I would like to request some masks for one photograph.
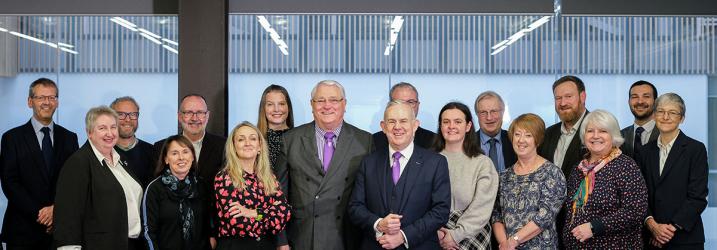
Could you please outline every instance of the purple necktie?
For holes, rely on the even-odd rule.
[[[393,154],[392,174],[393,182],[396,185],[400,177],[400,163],[401,153],[398,151]]]
[[[336,135],[334,133],[329,131],[324,135],[325,141],[324,147],[323,150],[323,169],[325,173],[328,172],[329,166],[335,149],[333,139]]]

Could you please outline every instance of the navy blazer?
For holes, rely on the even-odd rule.
[[[639,151],[637,156],[648,190],[648,216],[652,216],[657,223],[670,224],[675,224],[684,229],[678,229],[672,239],[665,247],[669,248],[683,244],[701,244],[705,242],[704,230],[701,215],[707,206],[708,182],[708,168],[707,153],[704,144],[689,137],[680,131],[669,153],[661,175],[659,171],[660,151],[656,141],[649,142]]]
[[[502,155],[504,160],[505,168],[507,169],[514,165],[517,161],[517,157],[513,148],[512,147],[512,142],[508,136],[508,131],[504,130],[501,130],[501,139]],[[481,140],[480,133],[480,129],[475,132],[479,140]],[[480,145],[481,147],[485,141],[480,141]],[[484,152],[487,157],[489,152]],[[497,173],[500,174],[500,172]],[[497,165],[496,168],[497,170]]]
[[[437,233],[439,229],[447,223],[450,211],[450,184],[446,157],[414,145],[414,151],[399,180],[398,185],[404,185],[403,194],[399,200],[398,210],[392,212],[401,215],[401,229],[405,233],[410,249],[440,249]],[[376,240],[373,225],[379,219],[391,213],[390,195],[387,190],[386,182],[391,180],[389,162],[388,150],[384,151],[376,151],[364,158],[357,175],[351,200],[349,204],[349,214],[352,222],[364,232],[360,249],[382,249]],[[403,244],[397,249],[404,249]]]
[[[48,172],[36,134],[29,120],[26,124],[12,129],[3,134],[0,149],[0,166],[2,166],[2,173],[0,177],[3,191],[8,200],[8,205],[3,222],[2,233],[2,241],[12,244],[17,244],[51,242],[51,235],[45,233],[46,227],[36,222],[39,210],[44,207],[54,204],[55,196],[55,188],[58,174],[65,161],[78,149],[77,135],[55,123],[53,129],[53,144],[55,163],[55,167]]]

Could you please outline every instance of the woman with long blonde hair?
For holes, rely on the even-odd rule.
[[[216,199],[216,206],[219,218],[217,249],[276,249],[275,235],[282,231],[290,217],[290,208],[286,201],[286,197],[272,172],[268,156],[268,146],[262,134],[257,127],[248,122],[242,122],[232,130],[225,146],[225,153],[226,161],[224,169],[217,174],[214,181],[214,188]]]

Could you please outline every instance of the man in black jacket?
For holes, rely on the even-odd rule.
[[[115,148],[119,153],[124,155],[130,169],[140,181],[143,188],[146,187],[153,178],[156,164],[153,160],[153,146],[149,143],[137,138],[135,133],[138,129],[139,117],[139,106],[133,97],[126,96],[115,99],[109,106],[118,113],[118,129],[119,137]]]
[[[198,174],[210,187],[216,174],[223,165],[224,147],[226,141],[225,137],[206,132],[206,126],[210,117],[210,111],[209,111],[204,97],[198,94],[189,94],[184,97],[180,104],[178,115],[178,119],[181,125],[182,130],[181,134],[191,141],[195,150],[198,167]],[[157,159],[165,140],[163,139],[154,144],[155,159]]]
[[[79,148],[76,134],[53,122],[53,116],[59,103],[58,98],[58,88],[52,80],[45,78],[40,78],[32,83],[29,88],[28,105],[33,111],[32,118],[25,124],[7,131],[2,137],[0,156],[0,165],[2,169],[1,181],[4,193],[8,200],[8,205],[4,218],[1,237],[8,249],[50,249],[52,242],[53,213],[54,207],[56,181],[61,168],[69,156]]]
[[[417,116],[419,110],[420,102],[418,98],[418,93],[416,89],[412,84],[405,82],[400,82],[393,86],[390,91],[390,97],[391,101],[401,101],[410,105]],[[436,134],[433,132],[420,127],[419,126],[415,133],[414,139],[414,143],[419,146],[426,149],[430,149],[433,143]],[[373,138],[375,150],[382,152],[388,150],[388,142],[386,134],[382,131],[380,131],[373,134]]]
[[[544,142],[539,147],[538,151],[539,155],[552,162],[561,168],[566,178],[568,178],[572,170],[583,157],[586,151],[580,140],[579,129],[583,119],[588,112],[585,105],[586,97],[585,85],[581,79],[575,76],[569,75],[562,77],[555,81],[552,88],[554,96],[555,108],[556,112],[560,118],[559,122],[547,128],[545,132]]]

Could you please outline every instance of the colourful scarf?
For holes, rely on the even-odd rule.
[[[586,159],[581,161],[577,166],[577,170],[581,171],[584,177],[575,193],[572,197],[572,210],[571,223],[572,223],[578,208],[582,208],[584,207],[593,191],[595,181],[595,174],[611,161],[623,153],[617,148],[613,148],[609,154],[596,162],[591,163]]]

